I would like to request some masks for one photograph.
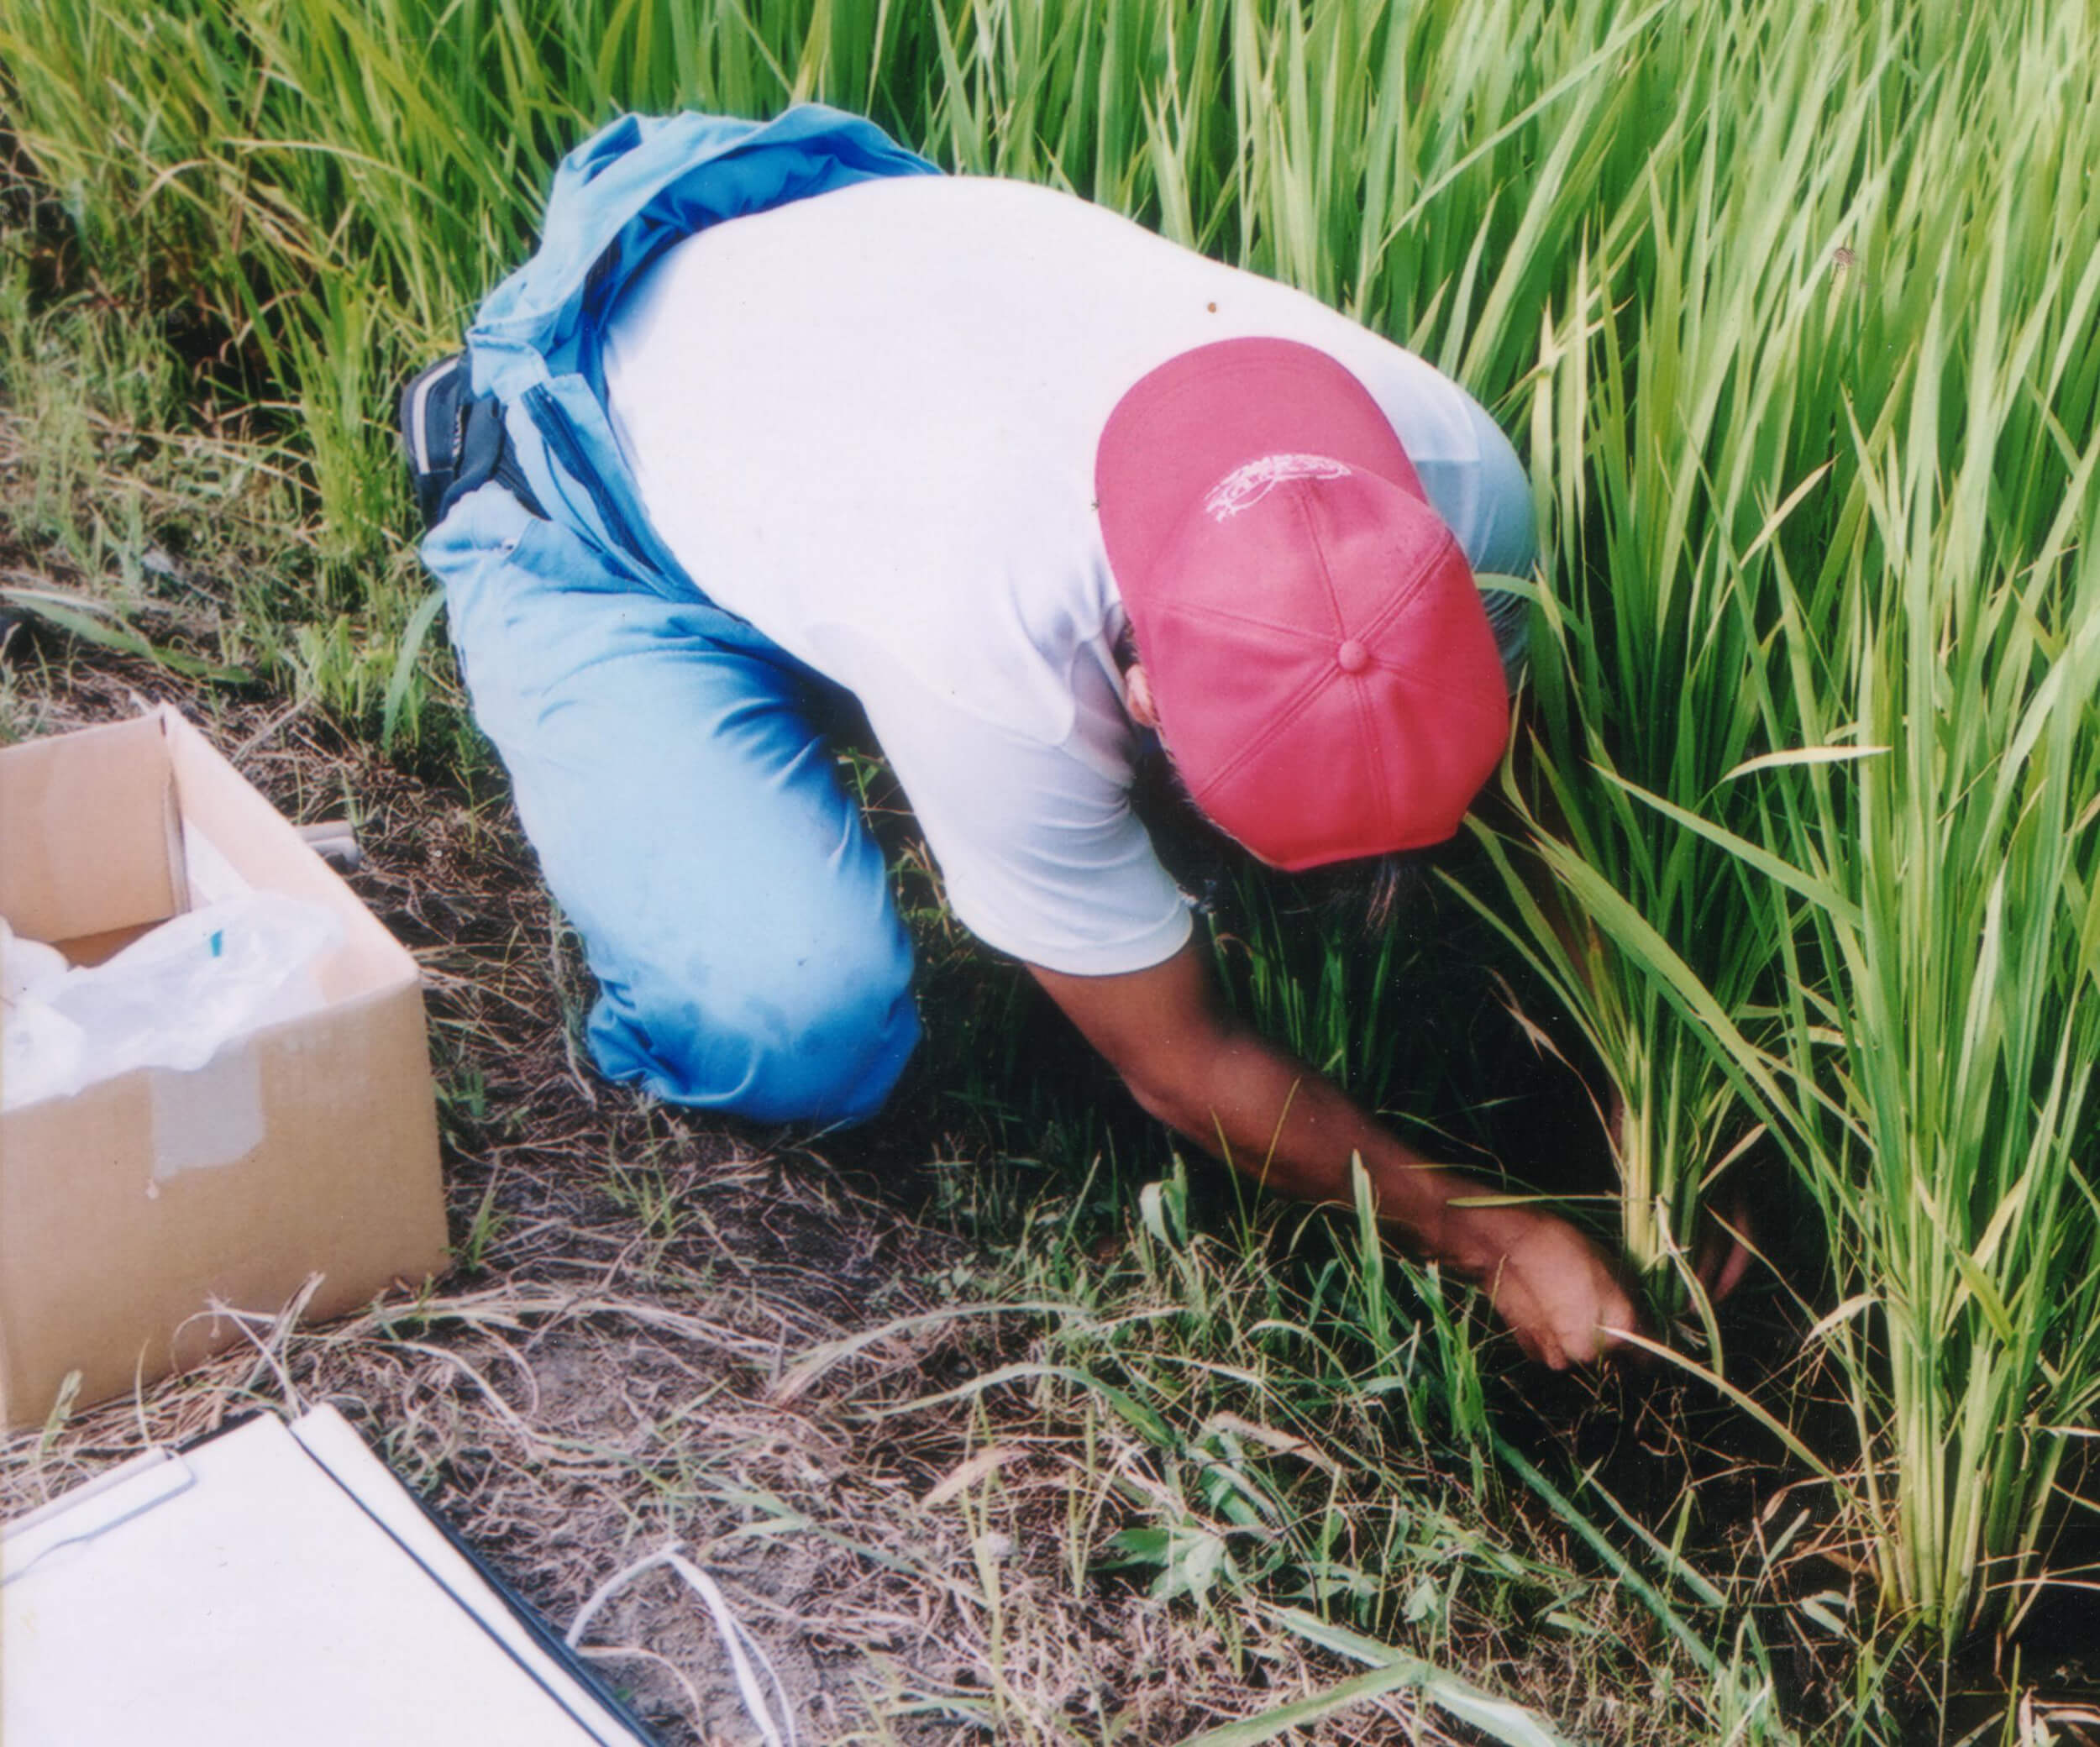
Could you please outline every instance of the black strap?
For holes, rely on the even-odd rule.
[[[403,388],[400,403],[400,426],[417,504],[426,530],[434,527],[462,496],[492,480],[506,488],[533,516],[548,519],[528,483],[507,437],[500,403],[492,394],[472,397],[466,356],[461,352],[428,367]]]
[[[441,521],[459,499],[491,480],[505,487],[528,512],[542,520],[549,519],[528,485],[509,440],[501,404],[492,394],[468,400],[463,410],[454,481],[439,499],[436,518]]]

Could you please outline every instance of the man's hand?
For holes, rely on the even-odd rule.
[[[1481,1285],[1527,1354],[1557,1369],[1596,1359],[1614,1344],[1613,1331],[1635,1329],[1638,1318],[1604,1253],[1564,1220],[1530,1207],[1467,1205],[1468,1199],[1494,1194],[1488,1186],[1426,1161],[1392,1136],[1330,1083],[1226,1016],[1216,1001],[1207,966],[1194,942],[1159,966],[1126,974],[1082,978],[1031,967],[1037,980],[1121,1074],[1144,1109],[1268,1188],[1303,1199],[1347,1203],[1352,1157],[1362,1159],[1378,1214],[1415,1251]]]
[[[1536,1209],[1518,1206],[1469,1207],[1461,1199],[1447,1209],[1450,1221],[1441,1248],[1450,1270],[1482,1286],[1526,1355],[1555,1370],[1593,1362],[1621,1343],[1618,1336],[1639,1329],[1639,1314],[1614,1270],[1597,1246],[1565,1220]]]

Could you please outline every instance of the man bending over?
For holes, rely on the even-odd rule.
[[[616,123],[571,155],[556,181],[540,253],[488,299],[468,338],[471,375],[444,365],[412,384],[403,409],[433,529],[427,540],[477,716],[501,753],[551,889],[581,932],[600,989],[588,1036],[601,1070],[667,1099],[769,1120],[854,1122],[879,1108],[918,1037],[908,946],[878,851],[837,778],[818,721],[834,687],[857,699],[910,801],[963,923],[1023,963],[1155,1116],[1288,1195],[1343,1200],[1360,1155],[1383,1218],[1412,1250],[1483,1286],[1527,1352],[1556,1367],[1595,1358],[1635,1317],[1604,1256],[1566,1222],[1530,1207],[1467,1204],[1488,1186],[1420,1157],[1333,1086],[1223,1011],[1181,894],[1130,804],[1141,737],[1154,732],[1195,806],[1264,863],[1291,871],[1410,850],[1449,838],[1503,752],[1523,606],[1479,579],[1526,572],[1535,558],[1528,487],[1510,446],[1474,401],[1425,363],[1303,294],[1205,259],[1074,197],[1016,181],[941,176],[865,123],[808,107],[764,127],[700,116]]]

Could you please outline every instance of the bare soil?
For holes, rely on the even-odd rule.
[[[984,1258],[914,1215],[927,1184],[897,1161],[943,1153],[923,1103],[855,1136],[812,1139],[657,1106],[591,1076],[576,1039],[589,989],[573,941],[553,913],[505,800],[423,782],[281,700],[201,690],[150,664],[15,626],[0,654],[15,737],[114,720],[165,700],[186,710],[295,823],[352,815],[365,860],[351,884],[416,956],[425,976],[455,1272],[423,1299],[389,1298],[350,1322],[312,1330],[255,1304],[249,1341],[191,1372],[0,1445],[0,1516],[36,1505],[144,1447],[197,1435],[251,1409],[329,1401],[559,1630],[600,1585],[646,1555],[676,1544],[716,1577],[772,1661],[809,1739],[843,1742],[1100,1737],[1114,1714],[1137,1740],[1168,1739],[1289,1693],[1306,1668],[1234,1669],[1215,1631],[1136,1592],[1076,1586],[1063,1560],[1066,1457],[1021,1425],[1001,1435],[999,1514],[963,1509],[936,1490],[989,1436],[981,1407],[911,1405],[1006,1357],[1026,1336],[1022,1319],[938,1314],[964,1292]],[[637,1579],[600,1613],[587,1637],[591,1658],[666,1743],[755,1741],[699,1600],[660,1569]],[[900,1325],[784,1391],[790,1366],[891,1324]],[[1410,1701],[1364,1706],[1345,1739],[1387,1739]],[[998,1706],[1027,1692],[1031,1723],[1009,1737]]]
[[[591,989],[574,938],[552,909],[493,769],[427,781],[281,698],[197,685],[147,663],[18,625],[0,627],[0,700],[12,738],[117,719],[165,700],[186,711],[295,823],[351,816],[365,858],[351,884],[417,957],[425,978],[455,1272],[420,1299],[396,1295],[346,1323],[310,1329],[256,1304],[248,1342],[186,1375],[0,1443],[0,1518],[41,1503],[154,1442],[181,1441],[257,1408],[333,1403],[441,1516],[559,1631],[603,1583],[674,1545],[717,1579],[770,1660],[807,1740],[843,1743],[1040,1740],[1173,1740],[1354,1672],[1305,1652],[1248,1658],[1214,1619],[1072,1561],[1073,1546],[1098,1550],[1116,1524],[1072,1524],[1077,1439],[1015,1397],[948,1398],[965,1380],[1027,1353],[1037,1326],[1027,1314],[978,1312],[998,1265],[930,1207],[985,1145],[921,1073],[883,1121],[846,1136],[759,1128],[657,1105],[591,1074],[579,1039]],[[1644,1520],[1660,1520],[1694,1471],[1709,1531],[1725,1541],[1767,1519],[1783,1477],[1746,1450],[1723,1409],[1661,1378],[1548,1379],[1530,1371],[1488,1379],[1499,1422],[1544,1466],[1599,1472]],[[596,1614],[584,1642],[600,1671],[666,1744],[757,1742],[701,1601],[661,1568],[633,1579]],[[1649,1739],[1615,1658],[1558,1666],[1555,1638],[1503,1639],[1492,1626],[1467,1656],[1588,1739]],[[1404,1693],[1358,1707],[1308,1739],[1468,1740]],[[1781,1687],[1806,1714],[1830,1677],[1806,1635],[1785,1633],[1773,1647]],[[2073,1691],[2088,1685],[2078,1634],[2044,1630],[2033,1647]],[[2003,1697],[2003,1670],[1976,1668],[1978,1703]],[[1810,1561],[1799,1586],[1828,1586],[1830,1568]]]
[[[213,737],[296,823],[354,811],[365,861],[351,882],[423,965],[441,1099],[452,1238],[465,1265],[386,1338],[397,1304],[349,1327],[280,1337],[68,1422],[40,1456],[14,1440],[0,1469],[0,1508],[11,1515],[158,1439],[192,1436],[257,1403],[329,1399],[348,1414],[445,1517],[558,1626],[623,1564],[673,1540],[702,1549],[748,1524],[749,1511],[721,1495],[733,1484],[827,1519],[839,1487],[923,1490],[961,1445],[937,1437],[870,1465],[816,1402],[782,1409],[766,1393],[786,1360],[825,1340],[929,1304],[924,1283],[954,1265],[957,1247],[783,1136],[690,1119],[589,1078],[569,1023],[585,997],[580,973],[504,806],[438,791],[372,758],[322,724],[261,702],[216,709]],[[708,1558],[771,1656],[801,1715],[819,1725],[859,1710],[853,1682],[875,1644],[912,1661],[940,1639],[918,1594],[885,1597],[882,1567],[818,1535],[740,1538]],[[592,1634],[608,1671],[668,1739],[740,1739],[734,1692],[709,1676],[723,1660],[694,1596],[658,1573],[616,1599]],[[118,718],[166,698],[197,714],[199,696],[143,664],[77,658],[32,705],[40,732]],[[699,1731],[677,1670],[696,1681],[706,1720]],[[953,1680],[953,1654],[942,1651],[925,1673]]]

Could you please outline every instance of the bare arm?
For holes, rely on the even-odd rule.
[[[1634,1328],[1636,1314],[1603,1254],[1566,1222],[1532,1208],[1464,1206],[1464,1199],[1494,1194],[1489,1185],[1422,1158],[1315,1072],[1278,1050],[1223,1011],[1200,948],[1193,942],[1165,963],[1139,973],[1083,978],[1030,967],[1038,982],[1121,1074],[1143,1109],[1271,1188],[1304,1200],[1347,1200],[1352,1155],[1362,1157],[1379,1215],[1411,1250],[1483,1286],[1526,1352],[1557,1369],[1595,1359],[1613,1343],[1612,1330]]]

